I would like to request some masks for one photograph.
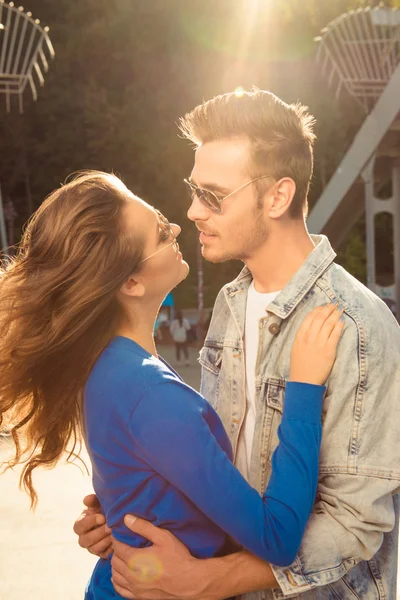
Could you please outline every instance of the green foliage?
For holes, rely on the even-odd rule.
[[[254,85],[273,91],[289,102],[300,99],[318,118],[315,175],[310,196],[312,205],[340,161],[363,117],[356,104],[344,97],[338,104],[315,68],[313,39],[328,22],[347,10],[367,4],[362,0],[279,0],[254,2],[256,13],[247,0],[81,0],[74,2],[67,0],[27,0],[27,9],[51,27],[50,33],[56,53],[37,103],[30,102],[26,93],[24,119],[16,113],[2,117],[0,124],[0,179],[6,194],[14,198],[18,211],[18,234],[29,213],[24,186],[18,185],[24,178],[24,156],[28,166],[34,206],[38,206],[45,196],[73,171],[90,168],[118,172],[133,191],[165,212],[169,218],[182,225],[181,245],[192,267],[190,278],[176,290],[177,301],[184,306],[196,306],[196,229],[185,218],[188,202],[181,180],[190,173],[194,151],[178,135],[176,123],[182,115],[204,99],[239,86],[250,87]],[[237,274],[242,265],[236,262],[223,265],[204,264],[206,293],[205,304],[210,306],[222,284]],[[363,279],[365,268],[362,235],[356,234],[341,259],[354,274]],[[400,6],[397,0],[389,4]]]

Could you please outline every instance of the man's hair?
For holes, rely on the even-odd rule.
[[[264,175],[270,175],[276,180],[286,177],[292,178],[296,185],[296,192],[288,213],[295,218],[305,218],[308,211],[307,197],[313,169],[313,144],[315,137],[313,132],[314,118],[307,111],[307,107],[298,103],[289,105],[270,92],[255,89],[251,92],[245,92],[239,95],[234,92],[218,96],[196,107],[180,120],[180,129],[185,137],[192,141],[197,146],[212,141],[245,137],[250,140],[250,156],[249,175],[253,178]]]

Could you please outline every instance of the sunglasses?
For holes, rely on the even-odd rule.
[[[211,211],[218,214],[222,214],[222,209],[221,205],[223,201],[252,183],[265,178],[272,177],[269,175],[265,175],[256,178],[244,184],[224,197],[219,197],[213,192],[199,187],[186,179],[183,179],[192,203],[196,198]]]

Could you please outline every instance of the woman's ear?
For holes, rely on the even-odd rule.
[[[145,292],[145,286],[139,281],[132,276],[130,276],[122,285],[119,291],[124,295],[134,297],[142,297]]]

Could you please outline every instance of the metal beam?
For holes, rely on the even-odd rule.
[[[339,208],[345,197],[370,159],[376,151],[379,145],[397,117],[400,111],[400,63],[399,63],[383,93],[372,111],[365,120],[348,151],[311,212],[308,219],[308,228],[311,233],[321,233],[328,222]]]

